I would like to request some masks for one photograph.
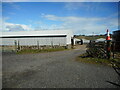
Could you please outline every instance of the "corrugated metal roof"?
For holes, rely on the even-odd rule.
[[[72,35],[73,35],[73,32],[70,30],[43,30],[41,31],[24,31],[10,32],[2,32],[1,36],[0,37],[13,36],[42,36],[55,35],[69,35],[67,34]]]

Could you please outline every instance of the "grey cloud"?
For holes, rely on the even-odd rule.
[[[16,24],[4,22],[3,25],[2,31],[28,31],[33,29],[31,28],[30,27],[30,26],[22,24]]]

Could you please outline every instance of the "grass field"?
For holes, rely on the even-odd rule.
[[[22,54],[35,53],[40,53],[49,52],[60,51],[67,50],[69,49],[61,48],[48,48],[50,49],[45,49],[39,50],[41,49],[34,49],[36,50],[32,49],[25,49],[17,52],[17,54]]]
[[[105,38],[107,36],[77,36],[74,38],[83,39],[83,38],[89,40],[90,40],[102,38]]]

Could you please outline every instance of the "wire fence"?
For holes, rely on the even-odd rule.
[[[58,45],[54,45],[52,41],[50,45],[40,45],[40,43],[38,42],[36,42],[36,45],[29,45],[29,42],[28,45],[22,45],[21,42],[15,40],[14,43],[14,45],[2,45],[0,46],[0,50],[3,52],[17,52],[23,50],[27,50],[27,49],[31,50],[29,49],[36,50],[41,50],[50,49],[55,48],[53,49],[58,48],[63,48],[67,49],[71,48],[70,45],[65,45],[61,43],[58,43]]]

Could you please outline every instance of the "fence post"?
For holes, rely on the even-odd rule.
[[[39,50],[39,41],[37,41],[37,46]]]
[[[107,54],[107,58],[110,59],[111,55],[111,40],[107,40],[107,50],[106,48]]]
[[[53,41],[51,41],[51,45],[53,49]]]
[[[14,41],[15,47],[15,52],[17,52],[17,41],[16,40]]]
[[[114,57],[115,51],[115,42],[112,43],[112,47],[113,51],[112,49],[113,55],[113,60],[115,56]]]
[[[111,42],[109,32],[108,28],[107,30],[107,34],[106,38],[107,44],[107,51],[106,49],[107,53],[107,58],[110,59],[111,53]]]
[[[4,45],[2,45],[2,52],[4,52]]]
[[[20,50],[20,44],[18,39],[18,50]]]
[[[74,47],[74,37],[71,37],[71,46],[73,50]]]
[[[81,38],[81,45],[83,45],[83,40]]]

